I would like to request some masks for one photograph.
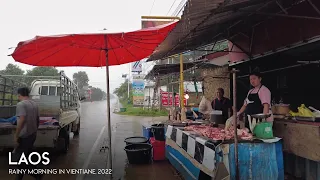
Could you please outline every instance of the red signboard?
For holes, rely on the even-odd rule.
[[[173,96],[172,92],[163,92],[162,90],[161,95],[161,102],[162,106],[172,106],[172,96]],[[180,94],[176,94],[175,99],[175,106],[179,106],[180,105],[179,102],[180,104],[179,98],[180,100],[179,95]],[[188,104],[187,103],[187,101],[184,97],[184,105]]]

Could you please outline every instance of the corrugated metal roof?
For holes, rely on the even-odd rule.
[[[218,66],[222,66],[229,65],[229,55],[223,55],[225,56],[221,56],[210,60],[208,63],[211,64]]]
[[[155,65],[151,71],[146,75],[145,79],[149,79],[154,77],[157,76],[161,76],[172,73],[180,72],[180,64],[164,64],[160,65]],[[194,62],[184,63],[183,65],[184,70],[190,69],[191,68],[198,64],[202,63],[202,61],[198,61],[200,62]]]
[[[196,92],[195,85],[194,87],[194,82],[188,81],[189,82],[184,82],[184,90],[188,92]],[[198,92],[200,92],[201,94],[202,90],[202,82],[196,82],[196,84]]]
[[[238,9],[249,11],[256,11],[260,8],[265,7],[271,2],[276,2],[273,0],[188,0],[181,19],[176,26],[150,57],[147,61],[150,61],[162,59],[172,55],[191,50],[204,45],[212,43],[214,40],[225,39],[223,36],[219,37],[221,33],[225,33],[230,26],[237,24],[237,22],[248,16],[248,13],[236,11]]]

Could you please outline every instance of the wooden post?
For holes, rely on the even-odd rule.
[[[181,120],[184,121],[186,120],[186,114],[184,110],[184,84],[183,69],[184,69],[183,66],[183,56],[184,55],[180,54],[180,99],[181,115]]]
[[[236,113],[237,115],[236,102],[236,74],[237,70],[234,68],[232,69],[233,79],[233,102],[234,110],[233,108],[234,122],[234,142],[235,148],[234,146],[235,152],[234,152],[235,157],[235,161],[236,175],[236,180],[239,180],[240,178],[239,172],[238,155],[238,142],[237,131],[237,127],[238,121],[237,123],[237,118]]]

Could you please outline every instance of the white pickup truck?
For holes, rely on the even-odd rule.
[[[52,79],[42,79],[34,80],[31,85],[30,98],[38,104],[40,113],[40,124],[37,135],[37,138],[34,146],[39,147],[54,148],[60,152],[67,153],[69,146],[70,132],[74,132],[74,135],[78,135],[80,130],[81,108],[81,101],[84,98],[80,98],[77,85],[76,85],[62,72],[59,77],[55,77]],[[18,85],[6,77],[0,76],[0,119],[4,120],[0,123],[0,148],[10,148],[14,147],[14,142],[13,140],[16,127],[16,123],[12,122],[5,122],[4,119],[15,117],[15,110],[17,102],[16,96],[16,92]]]

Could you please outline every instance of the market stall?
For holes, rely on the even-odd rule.
[[[234,66],[241,70],[237,80],[239,89],[238,94],[239,99],[244,99],[247,90],[249,69],[259,66],[263,76],[263,83],[272,91],[273,103],[272,107],[274,116],[273,128],[274,135],[283,139],[284,162],[285,172],[289,176],[305,179],[319,179],[320,175],[320,158],[319,154],[320,150],[320,131],[319,112],[320,106],[318,98],[317,99],[320,88],[314,78],[320,76],[318,62],[319,54],[317,50],[320,45],[320,39],[316,38],[311,42],[304,42],[296,43],[300,47],[283,49],[283,52],[275,53],[267,57],[258,59],[249,63],[242,63]],[[308,63],[304,60],[308,58]]]
[[[305,1],[255,1],[251,0],[219,1],[213,1],[209,4],[197,0],[187,2],[181,20],[157,50],[147,61],[157,60],[190,50],[209,51],[211,49],[204,46],[222,39],[229,39],[229,55],[230,59],[229,68],[234,68],[238,70],[237,77],[233,76],[233,85],[231,89],[237,94],[233,104],[239,109],[251,88],[248,76],[258,66],[262,75],[262,83],[271,90],[272,97],[276,98],[279,104],[290,104],[290,109],[294,111],[302,104],[320,109],[318,94],[320,90],[317,80],[319,73],[320,44],[319,37],[319,13],[320,5],[318,1],[311,0]],[[302,119],[293,118],[285,114],[276,114],[274,121],[274,135],[283,138],[285,154],[295,155],[296,163],[290,163],[290,158],[285,157],[285,169],[296,166],[292,172],[299,172],[301,177],[305,179],[320,179],[320,166],[318,157],[320,150],[319,135],[319,125],[315,122],[303,123]],[[235,166],[239,165],[240,176],[246,171],[241,168],[241,140],[239,146],[235,145],[235,158],[239,157],[239,164],[235,160]],[[282,96],[284,101],[279,103]],[[263,176],[257,179],[265,179]]]
[[[210,178],[219,179],[230,178],[235,179],[236,174],[234,154],[235,147],[234,142],[232,139],[232,133],[224,133],[231,139],[227,140],[222,140],[223,138],[219,137],[218,128],[214,128],[202,125],[198,126],[188,126],[184,128],[171,126],[168,126],[166,133],[166,156],[176,169],[183,175],[185,179],[212,179]],[[282,143],[278,137],[271,140],[265,141],[256,139],[254,140],[239,140],[238,148],[239,156],[240,179],[284,179],[284,175],[282,151]],[[202,129],[203,133],[213,137],[209,138],[199,133],[199,128],[197,131],[197,127]],[[248,134],[240,134],[241,137],[245,139],[251,136]],[[219,139],[218,141],[211,138]],[[217,131],[216,135],[213,131]]]

